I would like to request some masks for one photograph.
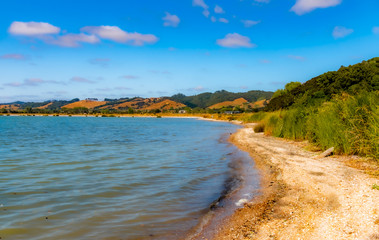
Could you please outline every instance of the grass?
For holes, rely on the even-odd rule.
[[[265,127],[264,123],[257,123],[259,124],[255,125],[253,129],[254,129],[254,132],[259,133],[260,132],[264,132]]]
[[[373,184],[372,189],[374,189],[379,190],[379,185],[375,184]]]
[[[245,122],[258,122],[262,125],[259,130],[263,130],[265,134],[295,140],[307,140],[314,144],[315,148],[319,148],[323,151],[333,146],[337,154],[358,155],[368,157],[379,161],[379,109],[378,105],[379,99],[379,91],[366,93],[353,96],[345,94],[336,97],[332,100],[317,107],[310,107],[296,106],[290,109],[272,112],[257,112],[259,113],[241,115],[241,120]]]

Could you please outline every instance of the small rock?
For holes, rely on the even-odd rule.
[[[330,156],[334,151],[334,147],[333,147],[331,148],[330,148],[325,151],[318,156],[321,158],[322,158]]]

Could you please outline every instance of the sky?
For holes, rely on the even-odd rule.
[[[68,100],[74,98],[94,98],[151,97],[170,96],[177,93],[192,95],[220,90],[243,92],[251,90],[275,91],[291,81],[303,82],[328,71],[338,70],[341,65],[346,66],[379,56],[379,0],[204,0],[106,0],[68,0],[62,1],[40,0],[15,0],[0,2],[0,103],[20,101]]]

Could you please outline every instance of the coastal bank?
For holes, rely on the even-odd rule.
[[[249,152],[261,174],[261,188],[259,196],[235,211],[232,215],[221,220],[217,225],[211,224],[200,233],[188,239],[345,239],[379,239],[379,191],[375,188],[379,183],[379,179],[369,175],[360,170],[347,166],[352,162],[360,162],[360,158],[355,156],[342,156],[320,157],[320,152],[311,152],[304,149],[305,143],[290,141],[263,135],[262,133],[254,133],[253,124],[248,124],[231,136],[231,141],[242,150]]]

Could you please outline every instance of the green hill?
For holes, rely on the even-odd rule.
[[[213,93],[207,92],[192,96],[186,96],[183,94],[176,94],[169,98],[174,101],[182,103],[192,108],[206,108],[215,104],[227,101],[232,101],[239,98],[243,98],[250,102],[255,102],[261,99],[269,99],[273,96],[273,92],[260,91],[254,90],[246,92],[238,93],[229,92],[224,90],[220,90],[222,91],[217,91]]]
[[[306,106],[313,105],[318,105],[325,101],[331,100],[334,95],[344,92],[353,95],[354,95],[364,91],[369,92],[379,90],[379,57],[378,57],[347,67],[342,66],[338,71],[331,71],[316,77],[306,82],[295,88],[288,91],[284,90],[280,90],[276,92],[268,105],[267,105],[266,110],[271,111],[288,108],[294,104]]]

